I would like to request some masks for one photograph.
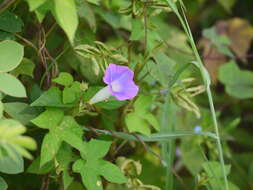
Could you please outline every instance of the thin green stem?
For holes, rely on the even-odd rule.
[[[228,181],[225,168],[225,162],[224,160],[222,146],[220,138],[219,130],[216,116],[215,111],[214,105],[213,102],[212,94],[210,88],[211,87],[207,88],[207,93],[209,101],[212,117],[215,129],[216,136],[219,137],[216,140],[219,153],[219,157],[222,167],[224,177],[225,185],[226,190],[229,190],[228,183]]]
[[[209,105],[211,113],[215,131],[217,138],[216,140],[218,149],[220,162],[222,166],[223,175],[225,184],[225,190],[229,190],[228,182],[226,173],[225,168],[225,164],[223,154],[222,146],[219,134],[219,129],[214,106],[213,99],[210,87],[210,78],[208,73],[201,59],[196,46],[191,30],[186,17],[184,13],[182,2],[180,2],[180,4],[182,9],[183,17],[179,12],[179,11],[175,2],[171,0],[167,0],[167,2],[172,9],[178,18],[183,28],[189,39],[192,49],[197,60],[198,66],[205,84],[209,103]]]

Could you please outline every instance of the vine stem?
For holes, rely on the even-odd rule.
[[[17,1],[18,0],[7,0],[3,1],[0,5],[0,13],[4,12],[8,7]]]

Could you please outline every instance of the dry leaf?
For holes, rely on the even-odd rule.
[[[238,18],[234,18],[228,21],[228,35],[231,41],[231,48],[238,57],[242,60],[246,61],[246,56],[249,49],[252,41],[253,39],[253,28],[251,24],[247,21],[243,19]]]

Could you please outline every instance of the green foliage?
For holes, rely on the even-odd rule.
[[[53,107],[69,107],[72,105],[65,104],[63,103],[62,98],[62,91],[58,90],[60,89],[56,87],[52,87],[47,91],[43,92],[41,96],[32,103],[31,106],[35,106],[36,107],[40,106]]]
[[[27,97],[25,89],[21,82],[13,76],[7,73],[0,73],[0,91],[8,95],[16,97]]]
[[[4,111],[10,116],[14,119],[20,122],[24,125],[25,125],[29,124],[31,120],[35,118],[39,113],[40,111],[34,108],[29,106],[28,104],[20,102],[12,102],[10,103],[4,103]]]
[[[211,28],[209,29],[205,29],[203,32],[203,36],[210,40],[212,45],[214,45],[220,53],[221,53],[228,56],[233,57],[233,55],[231,51],[229,50],[228,46],[231,43],[228,37],[224,35],[218,35],[215,28]]]
[[[83,133],[82,130],[72,117],[68,116],[64,116],[64,112],[60,110],[55,108],[48,108],[48,109],[32,121],[35,124],[39,127],[44,129],[48,129],[49,133],[44,137],[41,149],[41,154],[40,165],[42,166],[53,159],[56,155],[63,141],[65,141],[71,145],[75,147],[81,147],[79,146],[81,139]],[[55,115],[52,118],[51,115]],[[51,118],[50,120],[48,119]]]
[[[8,186],[2,177],[0,177],[0,189],[3,190],[7,190]]]
[[[84,151],[81,151],[81,155],[83,159],[79,159],[74,163],[73,168],[74,172],[80,173],[82,177],[82,180],[87,189],[94,190],[103,190],[102,183],[100,176],[102,176],[107,180],[114,183],[119,183],[119,184],[127,182],[124,176],[118,168],[110,162],[102,160],[102,157],[104,157],[108,151],[110,147],[111,143],[109,142],[94,140],[92,140],[83,146]]]
[[[1,53],[0,60],[0,72],[7,72],[11,71],[17,67],[20,63],[22,60],[24,54],[24,50],[23,46],[14,41],[3,41],[1,42],[0,43],[0,49]]]
[[[67,35],[71,43],[73,43],[74,38],[75,34],[78,24],[78,19],[76,10],[75,1],[73,0],[64,1],[58,0],[54,0],[54,11],[55,17],[58,23],[63,29]]]
[[[150,96],[139,96],[135,103],[134,104],[134,112],[127,114],[125,120],[127,126],[130,132],[139,132],[148,136],[151,134],[151,129],[150,131],[149,125],[153,126],[158,132],[160,128],[159,123],[152,113],[150,113],[149,108],[151,106],[152,102],[152,97]]]
[[[219,3],[229,12],[231,12],[232,7],[236,4],[236,0],[218,0]]]
[[[223,172],[221,167],[219,163],[217,162],[212,162],[208,161],[210,162],[206,162],[202,165],[204,169],[205,173],[206,174],[208,179],[207,186],[210,185],[211,188],[214,189],[223,189],[223,182],[222,180],[223,176]],[[229,189],[234,190],[238,190],[239,188],[235,186],[235,185],[230,182],[229,185]],[[226,166],[226,174],[227,176],[230,172],[230,166]]]
[[[23,31],[22,30],[22,28],[24,24],[22,20],[16,15],[11,12],[7,11],[6,11],[0,14],[0,29],[4,31],[14,33]]]
[[[241,99],[252,98],[253,96],[252,82],[253,74],[251,71],[246,71],[239,69],[239,68],[235,62],[232,61],[228,63],[221,66],[219,72],[219,80],[226,86],[226,90],[228,94],[234,97]]]
[[[1,120],[0,121],[0,130],[1,134],[0,135],[0,139],[2,143],[0,145],[0,152],[1,158],[4,158],[6,154],[7,155],[12,158],[15,159],[15,152],[16,152],[27,158],[31,159],[33,157],[32,156],[26,149],[32,150],[36,149],[36,144],[34,140],[32,138],[21,135],[26,132],[26,128],[23,126],[18,122],[14,120],[7,119],[3,119]]]
[[[53,79],[54,82],[61,85],[65,86],[69,86],[73,83],[73,79],[72,75],[68,74],[70,73],[61,72],[57,78]]]
[[[165,87],[169,86],[168,85],[168,80],[169,82],[172,78],[174,70],[173,70],[176,63],[173,59],[169,58],[166,54],[162,53],[158,53],[154,56],[155,64],[152,60],[152,62],[148,62],[147,66],[151,76],[158,81]]]
[[[42,166],[40,166],[40,157],[37,157],[32,163],[27,170],[28,173],[37,174],[45,174],[51,171],[54,167],[54,166],[53,162],[49,162]]]
[[[239,1],[233,0],[104,0],[36,0],[16,1],[0,0],[0,190],[53,189],[76,190],[173,190],[193,189],[198,190],[226,190],[253,189],[252,181],[253,167],[251,118],[253,93],[252,88],[251,43],[253,39],[252,13],[248,10],[251,5],[250,0]],[[106,99],[93,105],[90,101],[102,89],[112,90],[110,85],[106,88],[103,78],[109,63],[129,67],[134,73],[133,80],[139,87],[138,95],[130,100],[120,101],[110,92]],[[123,80],[126,73],[120,73],[118,77]],[[25,160],[35,158],[32,162]],[[198,48],[203,50],[200,55]],[[202,92],[207,92],[207,98]],[[211,88],[214,93],[212,97]]]
[[[0,171],[4,173],[11,174],[18,174],[23,172],[24,170],[24,161],[22,157],[18,154],[14,152],[12,154],[13,157],[8,156],[2,157],[0,161]],[[15,157],[16,158],[12,158],[14,157]]]
[[[46,15],[47,11],[51,11],[55,18],[57,22],[62,28],[65,32],[69,39],[71,43],[73,43],[76,30],[78,26],[78,19],[76,9],[75,1],[73,0],[64,1],[56,0],[52,1],[48,0],[40,0],[36,2],[33,1],[35,0],[27,0],[30,7],[30,11],[35,11],[37,16],[40,21],[42,21]]]
[[[45,3],[47,0],[36,0],[38,1],[31,0],[27,0],[27,1],[29,5],[30,11],[34,11],[35,10]]]
[[[35,67],[34,63],[30,60],[26,58],[23,58],[22,62],[13,70],[11,71],[11,75],[12,74],[17,77],[21,75],[25,75],[29,76],[33,78],[33,74]]]

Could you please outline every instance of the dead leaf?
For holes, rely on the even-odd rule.
[[[243,19],[239,18],[234,18],[228,21],[228,26],[227,30],[228,36],[232,42],[230,46],[233,51],[236,55],[237,57],[244,61],[246,61],[246,56],[249,49],[252,41],[253,39],[253,26],[247,21]]]
[[[247,61],[247,54],[252,42],[253,38],[253,26],[247,21],[243,19],[239,18],[234,18],[227,21],[218,21],[215,25],[215,27],[217,34],[226,36],[230,39],[230,43],[229,48],[233,51],[237,58],[245,62]],[[221,65],[227,62],[229,58],[217,50],[217,48],[212,45],[209,39],[203,38],[202,38],[199,43],[199,47],[203,50],[203,55],[202,55],[204,63],[209,72],[211,76],[212,82],[215,84],[217,81],[217,75],[220,64]]]
[[[200,47],[203,48],[203,60],[206,67],[210,74],[212,81],[215,84],[217,82],[218,78],[217,79],[218,70],[219,66],[226,62],[226,56],[222,54],[214,47],[210,44],[209,40],[203,38],[199,44]]]
[[[225,63],[226,63],[227,59],[226,56],[218,51],[217,48],[212,45],[209,39],[203,38],[202,38],[198,44],[201,49],[203,49],[202,55],[204,63],[206,67],[209,72],[213,83],[216,84],[216,83],[218,79],[217,77],[218,71],[219,66]],[[227,34],[226,29],[227,24],[223,21],[219,21],[216,25],[215,27],[216,31],[219,35],[225,35]]]

